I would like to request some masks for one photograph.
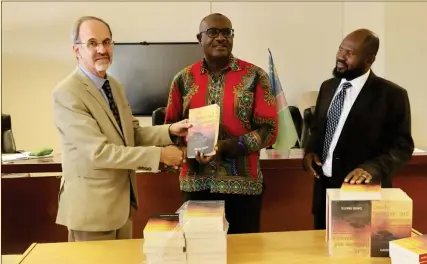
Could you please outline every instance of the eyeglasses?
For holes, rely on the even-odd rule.
[[[218,37],[220,33],[221,33],[223,37],[228,38],[235,36],[234,35],[234,29],[226,28],[220,28],[222,29],[216,28],[210,28],[204,31],[200,32],[200,34],[202,33],[206,33],[210,38],[214,38]]]
[[[86,45],[88,49],[96,49],[100,44],[103,45],[104,48],[109,48],[114,45],[114,41],[113,41],[110,39],[106,39],[101,42],[99,42],[95,40],[90,40],[87,42],[76,42],[76,44],[86,44]]]

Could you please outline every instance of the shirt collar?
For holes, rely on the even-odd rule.
[[[80,69],[82,70],[95,85],[98,89],[102,89],[102,87],[107,79],[107,75],[105,78],[100,78],[102,77],[97,76],[85,69],[85,67],[79,64]]]
[[[228,70],[238,71],[241,70],[238,59],[236,58],[232,55],[230,55],[229,63],[227,65],[223,70],[225,71]],[[205,58],[204,57],[202,61],[201,74],[208,72],[208,70],[207,63]]]
[[[350,82],[352,86],[353,87],[359,90],[362,89],[362,88],[366,82],[369,76],[371,70],[369,69],[367,72],[360,76],[350,81],[348,81],[344,78],[341,79],[340,86],[341,87],[343,83],[348,82]]]

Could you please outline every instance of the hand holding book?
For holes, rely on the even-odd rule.
[[[206,156],[202,154],[204,153],[197,152],[195,157],[198,162],[202,164],[206,164],[211,161],[215,159],[219,160],[223,158],[228,159],[234,159],[240,156],[246,155],[244,149],[238,140],[230,139],[227,140],[219,140],[216,146],[215,145],[215,150],[216,154],[211,156]]]

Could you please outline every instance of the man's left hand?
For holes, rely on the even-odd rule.
[[[192,126],[188,121],[188,119],[184,119],[184,120],[174,123],[169,127],[169,131],[171,135],[182,137],[186,136],[188,133],[188,129],[192,127]]]
[[[372,175],[366,171],[360,168],[357,168],[348,174],[346,178],[345,177],[344,182],[352,184],[356,184],[369,183],[372,181]]]

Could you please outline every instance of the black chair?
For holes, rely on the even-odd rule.
[[[299,139],[301,139],[301,136],[303,124],[303,119],[298,107],[294,106],[289,106],[290,113],[292,117]],[[295,147],[300,147],[297,140]]]
[[[3,114],[2,112],[2,117],[1,128],[2,132],[1,137],[1,152],[4,153],[16,153],[16,147],[14,137],[12,132],[11,117],[9,114]]]
[[[296,106],[289,106],[290,113],[294,124],[298,135],[298,138],[301,138],[302,129],[303,125],[303,120],[301,114],[299,110]],[[292,146],[298,148],[300,147],[298,141],[296,141],[294,146]],[[272,149],[273,147],[271,146],[266,149]]]
[[[315,105],[304,110],[303,115],[303,125],[302,129],[301,146],[303,148],[305,148],[308,138],[310,134],[310,130],[314,119]]]
[[[166,112],[166,107],[160,107],[153,111],[152,116],[152,124],[153,126],[158,125],[163,125],[165,120],[165,114],[166,116],[165,110]]]

